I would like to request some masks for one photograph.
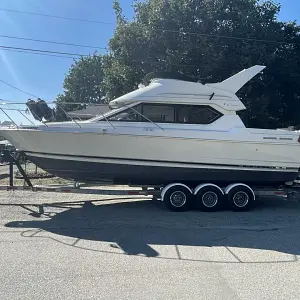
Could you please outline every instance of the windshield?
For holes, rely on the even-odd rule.
[[[139,104],[140,103],[135,103],[133,104],[127,105],[123,107],[119,108],[112,109],[112,110],[102,115],[98,115],[98,116],[90,120],[91,122],[100,121],[105,121],[108,119],[114,121],[120,121],[128,119],[129,120],[133,120],[133,116],[134,112],[133,109],[139,111],[141,111],[137,108]]]

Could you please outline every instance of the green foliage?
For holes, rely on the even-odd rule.
[[[64,89],[64,94],[58,95],[57,102],[61,104],[61,106],[68,110],[74,110],[79,107],[76,105],[67,105],[63,103],[104,103],[105,92],[103,88],[104,75],[103,68],[103,62],[104,58],[100,55],[94,54],[86,57],[82,57],[79,60],[74,62],[65,78],[63,87]]]
[[[108,101],[136,88],[146,74],[153,71],[174,71],[197,77],[204,82],[215,82],[223,80],[245,68],[258,64],[266,65],[267,69],[244,87],[238,94],[249,110],[242,113],[243,118],[248,126],[263,127],[279,127],[300,124],[299,108],[300,104],[300,28],[296,23],[285,23],[278,20],[280,5],[272,1],[246,0],[152,0],[134,1],[135,18],[130,22],[124,17],[119,2],[115,0],[114,4],[117,20],[117,25],[114,35],[110,41],[110,55],[103,57],[99,56],[100,63],[95,65],[96,56],[83,60],[73,66],[65,81],[65,100],[73,99],[86,101],[90,97],[94,99],[97,87],[101,96],[106,95]],[[101,74],[98,87],[84,81],[86,72],[87,67],[89,76],[94,72]]]

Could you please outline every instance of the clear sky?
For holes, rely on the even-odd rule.
[[[113,0],[1,0],[0,4],[0,35],[14,36],[35,39],[59,41],[66,43],[72,43],[100,47],[106,47],[109,39],[113,33],[115,25],[115,17],[112,7]],[[12,85],[49,101],[54,100],[57,94],[61,92],[64,77],[72,63],[72,59],[29,54],[4,50],[0,50],[0,80],[4,80]],[[54,51],[85,54],[92,53],[96,49],[90,48],[49,44],[37,42],[11,39],[0,37],[0,45],[26,48],[45,49]],[[300,0],[281,0],[282,8],[280,19],[285,20],[299,20]],[[25,102],[29,96],[10,87],[0,82],[0,99]],[[1,9],[7,9],[68,17],[101,21],[111,23],[109,24],[87,23],[18,13],[5,11],[1,11]],[[132,0],[119,0],[125,14],[130,17],[133,13],[131,5]],[[3,121],[3,115],[0,113],[0,121]]]

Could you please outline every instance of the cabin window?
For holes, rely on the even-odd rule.
[[[179,105],[178,109],[177,110],[177,122],[179,123],[194,124],[210,124],[212,123],[222,116],[222,114],[214,109],[208,106],[187,106]]]
[[[174,123],[175,121],[175,107],[171,105],[156,105],[144,104],[142,107],[142,112],[143,116],[144,116],[153,122],[162,123]],[[145,117],[144,120],[142,121],[145,121]]]
[[[146,103],[137,105],[115,114],[107,118],[110,121],[137,122],[149,122],[149,120],[155,123],[172,123],[195,124],[210,124],[212,123],[222,116],[222,114],[216,110],[209,106],[199,106],[191,105],[171,104],[170,105],[164,104],[153,104]]]

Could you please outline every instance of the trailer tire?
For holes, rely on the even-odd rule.
[[[242,185],[237,185],[239,186],[234,187],[228,192],[227,197],[227,204],[229,208],[233,211],[239,212],[243,212],[251,210],[254,207],[255,203],[255,196],[253,191],[250,187]]]
[[[196,199],[195,204],[196,208],[202,211],[209,212],[213,212],[221,210],[224,206],[224,195],[221,189],[217,187],[212,185],[208,185],[200,189],[196,194]]]
[[[165,206],[171,211],[178,212],[182,212],[186,211],[190,209],[193,196],[190,190],[186,187],[182,185],[175,185],[171,187],[164,193],[162,200]]]

